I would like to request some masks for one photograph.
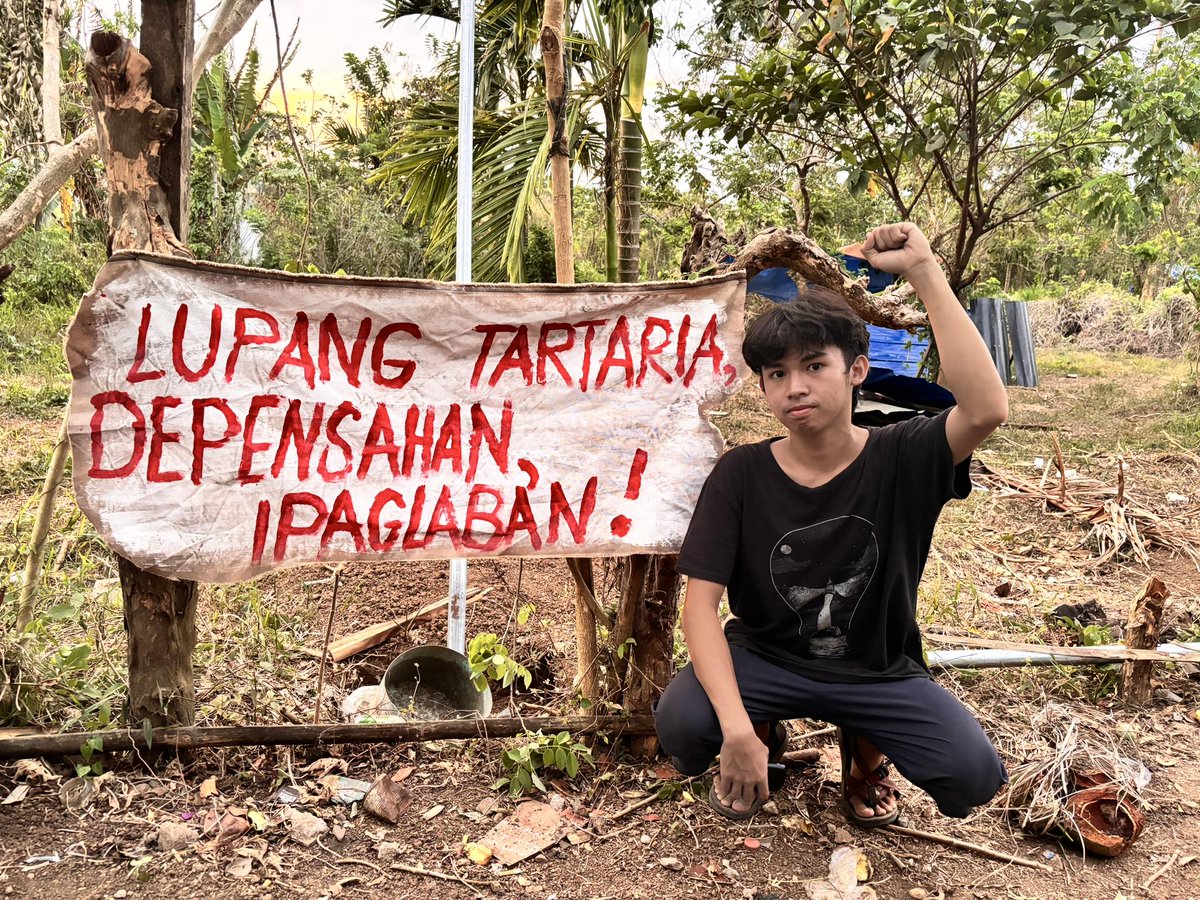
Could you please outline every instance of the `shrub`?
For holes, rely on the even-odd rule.
[[[16,307],[28,307],[43,304],[55,305],[76,304],[84,293],[89,290],[96,274],[106,257],[105,248],[100,244],[77,242],[66,229],[56,226],[29,230],[16,239],[4,254],[5,261],[15,266],[12,274],[0,284],[0,299]]]

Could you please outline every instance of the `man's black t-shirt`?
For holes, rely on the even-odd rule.
[[[732,449],[715,466],[702,491],[679,558],[678,569],[686,575],[727,586],[732,618],[726,626],[727,639],[782,667],[822,682],[857,682],[927,675],[915,613],[918,585],[941,507],[951,498],[964,498],[970,491],[969,460],[955,466],[945,437],[945,413],[869,430],[865,446],[855,461],[826,484],[811,489],[796,483],[780,468],[771,449],[772,439]]]

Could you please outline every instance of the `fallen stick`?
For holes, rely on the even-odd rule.
[[[180,750],[204,747],[289,745],[316,745],[389,742],[394,743],[510,737],[530,731],[566,731],[574,735],[602,732],[639,736],[655,734],[653,716],[625,716],[462,719],[371,724],[282,725],[172,728],[155,729],[148,734],[142,729],[20,736],[0,739],[0,760],[42,756],[58,757],[78,754],[82,745],[91,738],[99,738],[104,752],[147,751],[151,748]]]
[[[332,641],[328,645],[328,658],[334,662],[338,662],[383,643],[401,630],[446,608],[451,598],[448,596],[423,607],[414,612],[401,617],[372,625]],[[493,588],[471,590],[466,596],[467,603],[487,595]],[[322,654],[313,652],[319,658]]]
[[[830,726],[802,734],[793,739],[788,739],[798,742],[835,733],[837,729],[836,726]]]
[[[1179,851],[1174,851],[1164,864],[1149,877],[1143,884],[1143,890],[1149,891],[1152,884],[1159,878],[1167,872],[1179,857]]]
[[[1038,869],[1053,873],[1055,869],[1042,863],[1023,857],[1006,853],[984,846],[970,843],[947,835],[919,830],[891,824],[884,827],[889,831],[900,834],[932,841],[956,848],[971,851],[990,858]]]
[[[392,863],[389,868],[414,874],[436,878],[451,881],[457,881],[470,886],[478,885],[489,886],[487,882],[469,881],[461,876],[439,872],[421,867],[410,866],[399,863]]]
[[[606,817],[608,822],[613,822],[631,813],[648,806],[657,800],[662,799],[657,791],[645,798],[643,798]]]

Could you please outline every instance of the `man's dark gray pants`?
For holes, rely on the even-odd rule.
[[[828,683],[815,681],[776,666],[742,647],[730,647],[741,699],[753,724],[801,718],[818,720],[849,728],[875,745],[905,778],[931,795],[944,815],[961,818],[991,799],[1007,781],[1006,771],[993,745],[973,716],[952,695],[926,676],[867,683]],[[709,767],[722,746],[722,731],[712,706],[690,663],[672,681],[653,710],[660,744],[684,775],[699,775]]]

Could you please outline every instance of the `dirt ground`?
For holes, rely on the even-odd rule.
[[[870,865],[860,886],[818,896],[904,898],[1072,898],[1200,898],[1200,665],[1158,666],[1154,701],[1146,709],[1126,709],[1115,699],[1113,667],[1061,667],[945,672],[938,678],[978,715],[1011,767],[1055,752],[1054,735],[1071,722],[1080,745],[1138,760],[1151,776],[1141,796],[1147,827],[1127,853],[1115,859],[1086,858],[1066,842],[1022,833],[999,799],[967,820],[947,820],[914,788],[903,791],[903,825],[1032,861],[1036,868],[918,837],[848,827],[839,807],[837,752],[820,722],[789,722],[793,748],[817,748],[817,762],[792,772],[773,804],[748,823],[730,823],[706,806],[707,780],[682,781],[660,760],[633,760],[617,745],[594,744],[595,764],[533,796],[557,809],[568,837],[515,866],[473,864],[464,848],[512,813],[518,803],[492,785],[504,772],[499,755],[512,741],[476,740],[409,745],[201,751],[151,772],[134,761],[114,760],[75,809],[74,760],[0,765],[0,872],[2,895],[56,900],[211,896],[225,898],[351,897],[722,898],[809,898],[839,847],[859,847]],[[980,490],[945,513],[922,586],[920,613],[931,650],[944,646],[937,634],[1068,644],[1078,637],[1045,617],[1057,605],[1095,600],[1113,623],[1125,623],[1131,601],[1152,572],[1170,588],[1166,636],[1198,641],[1200,573],[1189,558],[1151,547],[1148,565],[1125,553],[1098,567],[1086,527],[976,476]],[[309,721],[318,701],[330,719],[342,697],[361,685],[377,683],[387,662],[409,645],[444,642],[445,624],[438,618],[330,670],[319,702],[315,659],[285,646],[281,633],[319,649],[330,607],[332,575],[316,567],[262,578],[250,599],[209,588],[203,595],[196,676],[204,723]],[[1068,468],[1108,482],[1124,459],[1129,492],[1180,532],[1197,528],[1200,458],[1159,405],[1166,379],[1133,374],[1113,396],[1108,369],[1090,374],[1069,355],[1056,357],[1037,392],[1013,391],[1013,420],[977,457],[986,465],[1038,481],[1058,429]],[[573,599],[569,576],[560,560],[471,562],[470,586],[493,588],[471,611],[467,634],[493,630],[536,675],[531,691],[497,691],[493,715],[551,715],[570,710],[574,672]],[[349,567],[341,577],[333,635],[342,635],[445,596],[445,563]],[[412,804],[394,825],[332,800],[319,779],[330,773],[369,782],[384,774],[401,778]],[[715,419],[733,443],[754,439],[771,425],[753,393],[746,393]],[[319,817],[329,829],[307,846],[283,819],[285,806]],[[159,848],[162,825],[194,827],[179,849]],[[281,786],[304,789],[299,805],[279,801]],[[2,495],[6,511],[21,505],[18,492]]]

